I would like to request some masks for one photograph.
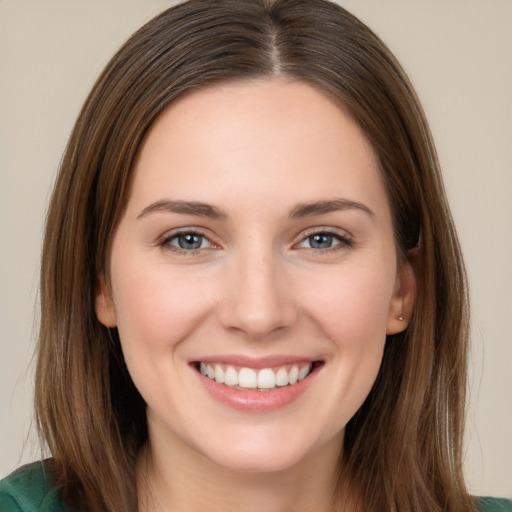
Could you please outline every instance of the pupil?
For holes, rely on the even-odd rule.
[[[199,235],[193,234],[189,233],[191,234],[186,234],[179,237],[178,241],[180,248],[185,249],[198,249],[201,245],[201,241],[202,237]]]
[[[330,248],[332,245],[332,236],[325,234],[317,234],[310,237],[311,248],[320,249]]]

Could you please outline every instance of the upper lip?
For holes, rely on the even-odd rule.
[[[209,363],[221,363],[234,366],[247,367],[257,369],[304,363],[312,363],[320,360],[319,358],[291,355],[271,355],[263,357],[253,357],[244,355],[228,354],[218,355],[206,356],[189,361],[193,364],[201,362],[208,364]]]

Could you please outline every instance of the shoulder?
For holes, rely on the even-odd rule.
[[[478,512],[512,512],[512,501],[507,499],[499,498],[495,498],[484,497],[476,499],[477,507]]]
[[[0,481],[0,512],[65,512],[65,508],[59,499],[56,491],[51,484],[51,478],[48,471],[47,464],[42,461],[24,466],[15,471],[4,479]]]

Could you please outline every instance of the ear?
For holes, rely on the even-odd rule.
[[[114,305],[108,285],[104,274],[100,273],[97,278],[95,294],[95,310],[98,320],[107,327],[116,327],[117,321]]]
[[[390,305],[386,330],[386,334],[391,335],[404,331],[408,325],[412,314],[416,293],[416,276],[415,272],[418,253],[418,249],[416,248],[409,251],[406,256],[406,260],[401,263],[396,276],[394,293]]]

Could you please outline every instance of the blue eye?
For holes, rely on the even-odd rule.
[[[317,232],[307,237],[298,244],[299,247],[305,248],[309,248],[315,250],[327,250],[335,248],[340,245],[349,246],[352,244],[351,240],[340,235],[332,233],[326,232]]]
[[[182,232],[169,237],[162,241],[161,246],[171,246],[181,250],[190,251],[202,249],[207,248],[211,246],[211,242],[204,236],[198,233],[192,232]]]
[[[332,235],[327,234],[323,233],[319,233],[311,236],[307,239],[312,249],[326,249],[331,248],[336,241]]]

